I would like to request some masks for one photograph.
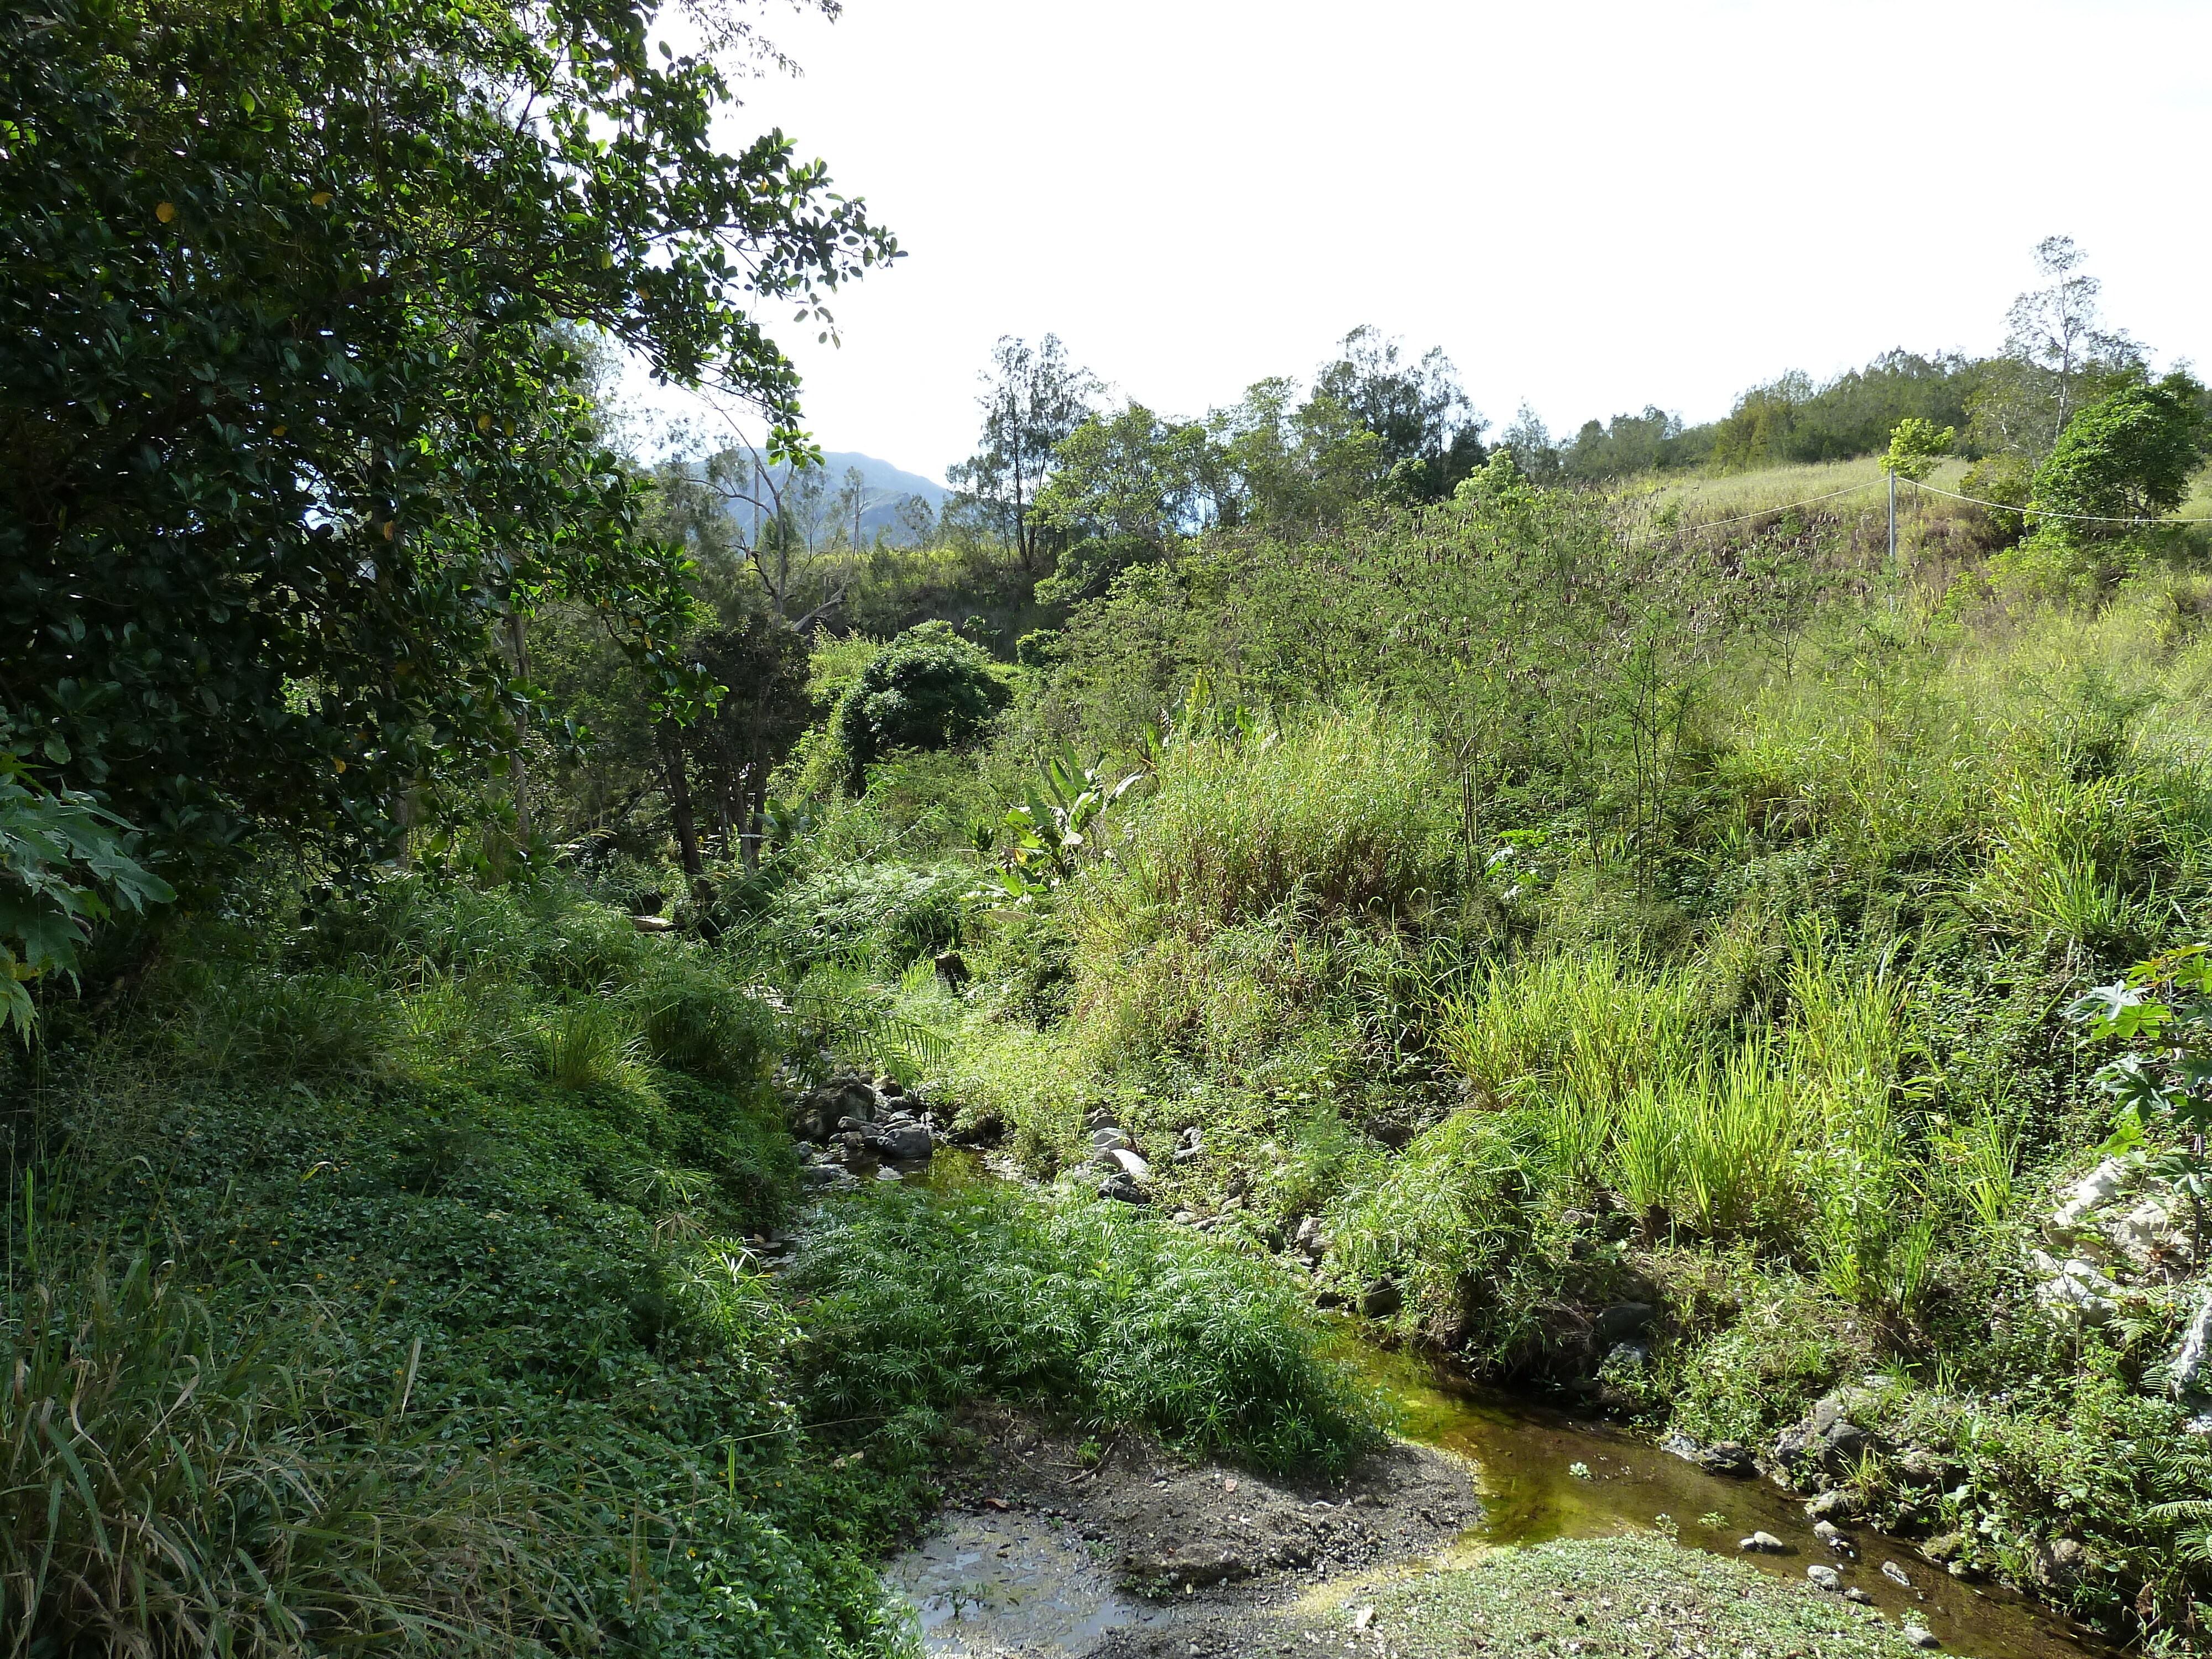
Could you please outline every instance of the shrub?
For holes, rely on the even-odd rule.
[[[991,671],[990,658],[978,647],[958,636],[946,622],[934,619],[909,630],[883,648],[842,696],[832,721],[851,769],[851,785],[857,794],[865,785],[866,769],[882,751],[893,748],[939,749],[965,741],[1009,700],[1009,693]]]
[[[2156,516],[2172,510],[2182,498],[2203,453],[2203,388],[2179,371],[2155,383],[2131,383],[2075,413],[2035,474],[2031,512],[2093,515],[2111,519]],[[2052,527],[2071,540],[2106,538],[2124,533],[2126,526],[2092,520],[2057,520]]]
[[[781,957],[795,967],[851,959],[874,959],[893,969],[960,942],[969,878],[956,867],[920,868],[888,862],[835,866],[785,890],[772,904],[765,935]]]
[[[943,1410],[980,1393],[1039,1403],[1101,1427],[1141,1424],[1194,1450],[1229,1449],[1270,1468],[1340,1466],[1374,1441],[1372,1421],[1345,1370],[1322,1356],[1319,1336],[1292,1285],[1265,1262],[1111,1202],[1047,1202],[988,1188],[939,1198],[901,1190],[872,1194],[848,1206],[810,1240],[797,1279],[813,1297],[802,1363],[811,1412],[821,1419],[880,1419],[892,1439],[913,1441],[932,1431]]]

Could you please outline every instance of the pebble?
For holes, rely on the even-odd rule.
[[[1911,1581],[1906,1571],[1894,1560],[1884,1560],[1880,1570],[1886,1577],[1902,1587],[1911,1588]]]

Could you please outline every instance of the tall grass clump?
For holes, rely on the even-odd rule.
[[[1792,1014],[1784,1041],[1790,1078],[1814,1115],[1814,1135],[1802,1164],[1818,1217],[1818,1247],[1825,1278],[1839,1296],[1863,1302],[1887,1302],[1907,1312],[1927,1291],[1934,1218],[1916,1200],[1926,1176],[1899,1121],[1899,1073],[1905,1042],[1904,988],[1886,961],[1858,972],[1836,960],[1831,937],[1821,926],[1798,929],[1789,981]]]
[[[982,1395],[1033,1403],[1099,1426],[1137,1423],[1195,1451],[1225,1450],[1271,1468],[1338,1468],[1375,1439],[1371,1416],[1345,1370],[1322,1354],[1320,1336],[1295,1287],[1267,1265],[1222,1244],[1109,1203],[1060,1203],[981,1188],[945,1197],[891,1190],[844,1206],[811,1237],[797,1279],[812,1300],[801,1365],[810,1411],[819,1420],[866,1420],[896,1443],[918,1443],[960,1401]]]
[[[1259,918],[1295,899],[1334,916],[1398,915],[1429,905],[1452,876],[1450,837],[1457,808],[1423,720],[1370,702],[1300,714],[1267,737],[1199,737],[1170,744],[1162,756],[1152,795],[1133,811],[1112,874],[1097,886],[1088,918],[1093,933],[1147,934],[1164,926],[1199,932]]]
[[[1444,1057],[1484,1095],[1499,1103],[1546,1100],[1602,1107],[1623,1099],[1646,1080],[1680,1076],[1698,1064],[1705,1035],[1702,992],[1692,970],[1680,966],[1649,967],[1607,942],[1583,951],[1557,951],[1488,963],[1478,986],[1445,997],[1436,1012],[1439,1046]]]
[[[624,1089],[638,1086],[645,1081],[646,1039],[630,1010],[605,997],[584,997],[555,1006],[539,1017],[530,1034],[531,1047],[541,1073],[556,1088],[578,1091],[599,1088]]]
[[[1984,860],[1970,889],[1971,898],[1994,922],[2035,939],[2054,936],[2065,943],[2092,947],[2144,934],[2155,918],[2127,894],[2154,814],[2136,781],[2108,775],[2083,781],[2048,774],[2017,780],[1996,804],[1984,833]]]
[[[757,1084],[765,1079],[774,1060],[780,1036],[774,1010],[759,990],[733,984],[727,972],[689,958],[672,956],[650,966],[631,990],[629,999],[638,1013],[644,1048],[658,1066],[726,1085]]]
[[[396,1004],[380,984],[356,974],[328,971],[289,973],[240,963],[230,975],[198,970],[189,975],[198,985],[169,1019],[169,1030],[186,1068],[219,1074],[255,1074],[312,1080],[375,1071],[404,1040],[405,1028]]]
[[[1791,1220],[1799,1198],[1795,1164],[1801,1131],[1790,1082],[1774,1067],[1765,1045],[1754,1041],[1717,1061],[1703,1056],[1688,1073],[1644,1077],[1618,1100],[1609,1157],[1614,1187],[1638,1213],[1663,1212],[1670,1223],[1706,1239],[1772,1231]]]
[[[303,1656],[363,1647],[507,1652],[564,1627],[580,1636],[585,1622],[537,1550],[531,1488],[427,1437],[410,1436],[400,1414],[406,1377],[395,1383],[392,1419],[349,1443],[322,1427],[314,1358],[299,1341],[280,1349],[275,1321],[241,1338],[140,1255],[22,1266],[6,1295],[0,1352],[9,1374],[0,1411],[0,1652]]]

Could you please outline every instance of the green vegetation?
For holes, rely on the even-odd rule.
[[[2100,324],[2080,250],[2051,238],[1993,359],[1887,357],[1822,386],[1784,374],[1701,429],[1653,407],[1554,442],[1526,411],[1491,447],[1449,361],[1356,328],[1306,385],[1277,377],[1188,422],[1105,395],[1057,341],[1002,340],[948,508],[867,538],[865,479],[829,489],[763,307],[829,332],[821,298],[898,250],[781,134],[720,149],[732,52],[775,52],[726,9],[614,4],[248,8],[70,0],[1,23],[0,914],[8,1248],[0,1307],[0,1623],[9,1652],[889,1654],[906,1639],[877,1575],[979,1395],[1273,1468],[1342,1468],[1378,1431],[1313,1305],[1499,1381],[1756,1454],[1972,1573],[1997,1573],[2162,1652],[2202,1651],[2212,1608],[2203,962],[2212,920],[2212,538],[2171,512],[2204,495],[2205,389]],[[763,450],[626,456],[604,393],[615,348],[763,412]],[[913,1097],[1037,1184],[858,1184],[843,1103]],[[1626,1547],[1517,1556],[1489,1582],[1583,1583]],[[1907,490],[1895,549],[1871,490],[1882,471],[1982,500]],[[1706,1603],[1736,1581],[1673,1561]]]
[[[1516,1650],[1531,1644],[1558,1639],[1583,1642],[1595,1653],[1641,1653],[1660,1641],[1682,1641],[1728,1651],[1808,1651],[1853,1659],[1896,1653],[1898,1636],[1869,1611],[1772,1583],[1746,1567],[1683,1551],[1656,1536],[1630,1536],[1598,1540],[1560,1541],[1485,1554],[1475,1562],[1405,1579],[1384,1588],[1373,1601],[1372,1626],[1398,1651],[1419,1659],[1468,1652],[1473,1644]],[[1337,1621],[1313,1620],[1313,1629],[1333,1635],[1345,1626]]]
[[[1339,1462],[1372,1432],[1338,1369],[1322,1361],[1294,1292],[1259,1263],[1200,1237],[985,1191],[940,1205],[896,1193],[850,1199],[812,1235],[792,1287],[764,1272],[764,1236],[792,1219],[799,1177],[770,1068],[811,1054],[820,1000],[773,959],[637,932],[623,912],[559,884],[490,891],[388,874],[355,899],[298,910],[298,894],[265,887],[258,907],[180,926],[136,967],[129,1013],[97,1021],[64,1003],[10,1089],[18,1152],[4,1327],[18,1385],[0,1403],[8,1473],[0,1561],[10,1631],[22,1642],[222,1641],[236,1650],[301,1654],[343,1648],[763,1655],[887,1651],[896,1634],[872,1559],[915,1515],[951,1408],[983,1389],[1270,1462]]]
[[[594,0],[549,19],[500,3],[305,6],[268,19],[249,8],[76,0],[0,26],[8,118],[0,183],[10,244],[0,295],[6,518],[0,524],[0,625],[10,642],[7,712],[24,750],[48,744],[62,782],[161,835],[165,857],[216,863],[241,834],[268,825],[340,854],[382,856],[402,823],[474,816],[471,801],[547,714],[518,658],[528,614],[560,600],[598,612],[679,715],[708,688],[668,647],[690,610],[680,550],[640,533],[638,491],[605,447],[589,393],[592,342],[611,336],[679,380],[716,377],[767,410],[781,445],[799,445],[792,366],[760,332],[759,307],[816,300],[896,252],[895,241],[777,133],[732,155],[709,136],[731,94],[717,62],[750,27],[721,15],[683,55],[650,51],[652,9]]]

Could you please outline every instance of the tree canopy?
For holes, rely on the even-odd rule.
[[[894,240],[775,131],[727,153],[709,130],[733,97],[717,56],[758,46],[742,21],[706,11],[696,51],[658,37],[655,0],[588,0],[549,11],[496,0],[57,0],[42,17],[15,10],[0,33],[0,628],[8,641],[0,709],[73,787],[149,830],[167,854],[204,858],[258,826],[272,825],[336,857],[383,850],[398,819],[501,763],[537,705],[506,644],[514,616],[559,599],[600,609],[674,708],[708,685],[672,648],[691,611],[682,554],[636,534],[640,487],[603,445],[586,392],[592,343],[609,337],[677,380],[713,380],[763,411],[780,446],[799,447],[796,373],[764,330],[763,307],[781,302],[826,333],[823,295],[896,252]]]
[[[2096,518],[2121,520],[2151,517],[2170,511],[2179,502],[2204,452],[2203,388],[2186,374],[2174,373],[2154,383],[2135,381],[2081,410],[2060,434],[2053,450],[2035,473],[2031,510],[2057,514],[2093,515],[2068,526],[2068,533],[2081,539],[2124,533],[2125,523],[2098,524]]]

